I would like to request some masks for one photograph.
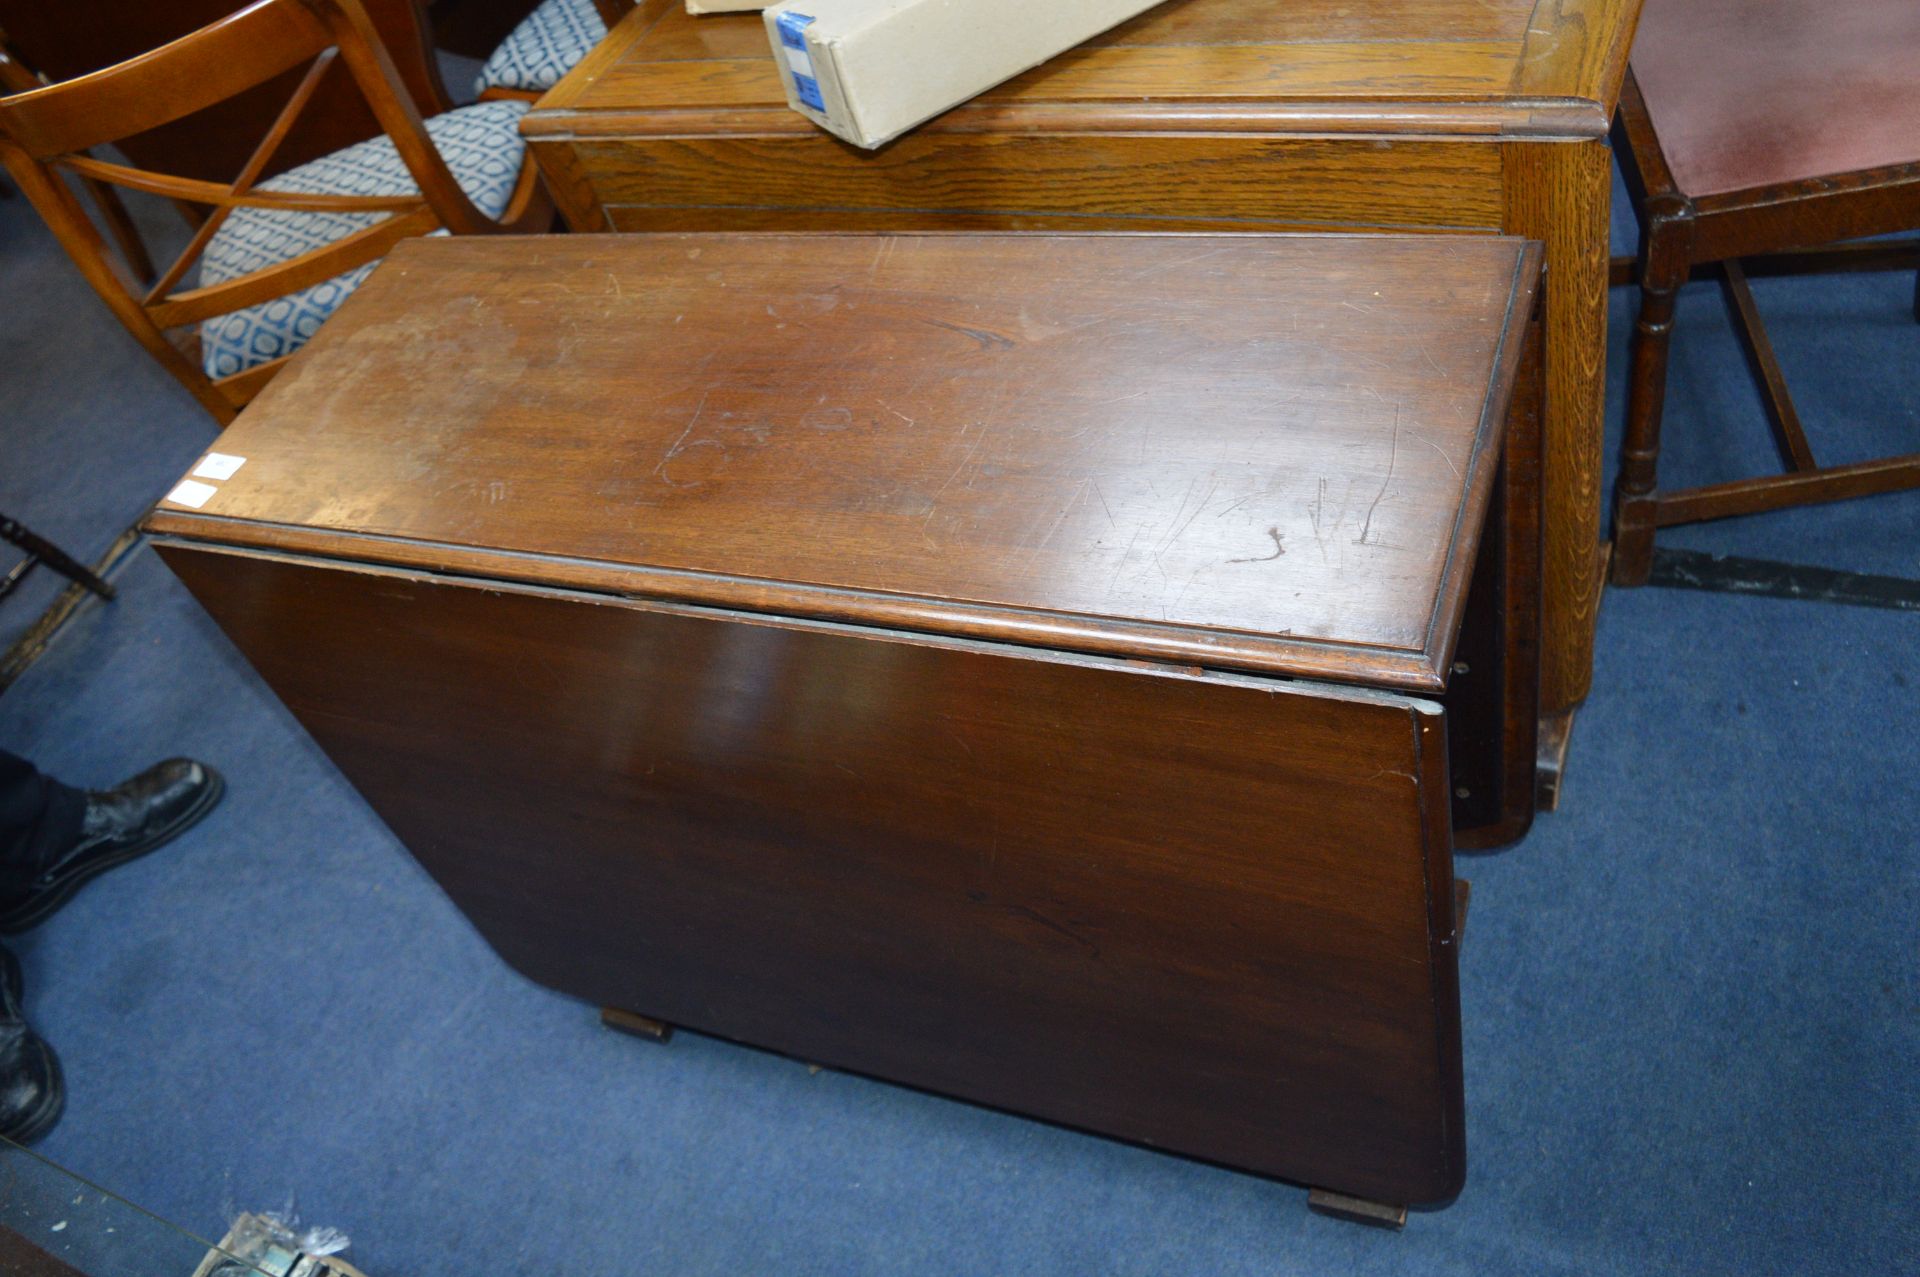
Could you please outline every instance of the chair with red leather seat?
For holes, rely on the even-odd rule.
[[[1920,486],[1920,451],[1843,465],[1820,465],[1795,408],[1747,282],[1749,274],[1862,269],[1920,269],[1920,241],[1835,244],[1920,228],[1920,3],[1910,0],[1646,0],[1615,127],[1615,142],[1642,231],[1638,273],[1642,299],[1633,341],[1625,444],[1617,491],[1612,578],[1617,585],[1639,585],[1648,578],[1657,528]],[[1669,349],[1679,289],[1704,266],[1720,277],[1758,379],[1787,472],[1678,491],[1660,491],[1657,476]]]

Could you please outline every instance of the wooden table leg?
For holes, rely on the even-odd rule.
[[[1544,396],[1542,314],[1538,310],[1525,326],[1525,347],[1509,407],[1505,446],[1446,697],[1454,795],[1456,849],[1487,850],[1517,841],[1527,833],[1538,805],[1538,732],[1540,721],[1541,425]]]
[[[664,1044],[672,1038],[673,1030],[672,1026],[662,1021],[618,1008],[607,1007],[601,1009],[601,1021],[604,1027],[646,1040]]]
[[[1367,1200],[1314,1187],[1309,1194],[1309,1207],[1316,1212],[1351,1222],[1398,1231],[1405,1227],[1407,1211],[1404,1206]]]
[[[1611,153],[1602,141],[1504,143],[1503,173],[1506,192],[1504,230],[1543,241],[1546,247],[1547,391],[1545,431],[1543,631],[1540,754],[1543,807],[1555,798],[1574,711],[1590,688],[1594,629],[1602,578],[1601,518]]]

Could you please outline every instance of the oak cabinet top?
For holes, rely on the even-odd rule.
[[[1614,108],[1641,0],[1173,0],[923,126],[936,131],[1123,131],[1132,128],[1602,137]],[[679,0],[643,0],[592,56],[541,102],[522,127],[529,135],[734,134],[807,131],[814,126],[789,110],[758,13],[693,17]]]
[[[198,510],[164,502],[150,523],[156,532],[263,552],[295,552],[837,622],[1420,690],[1440,687],[1496,465],[1504,413],[1539,272],[1537,247],[1515,239],[1422,236],[926,235],[641,235],[406,240],[213,447],[245,461]]]

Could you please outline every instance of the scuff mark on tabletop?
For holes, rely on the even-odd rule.
[[[984,330],[965,327],[930,318],[921,321],[929,325],[965,336],[979,343],[982,350],[1012,350],[1016,343],[1011,338]]]
[[[1399,423],[1400,413],[1396,407],[1394,417],[1390,446],[1389,464],[1380,489],[1370,504],[1360,534],[1354,543],[1367,546],[1372,519],[1380,503],[1384,499],[1391,484],[1397,460],[1397,447],[1400,430]]]
[[[1462,475],[1452,459],[1443,448],[1416,432],[1409,429],[1408,434],[1417,441],[1427,446],[1439,455],[1453,474],[1457,481],[1462,479]]]
[[[1275,560],[1283,556],[1285,552],[1282,535],[1276,525],[1267,529],[1268,536],[1272,539],[1274,546],[1274,552],[1269,555],[1231,559],[1227,561],[1234,564],[1267,562]]]

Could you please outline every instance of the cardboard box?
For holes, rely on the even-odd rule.
[[[838,136],[865,148],[876,148],[909,129],[1149,9],[1161,0],[785,0],[766,9],[764,16],[775,57],[781,62],[790,105]]]
[[[686,11],[695,15],[738,12],[760,10],[766,7],[768,0],[686,0]]]

